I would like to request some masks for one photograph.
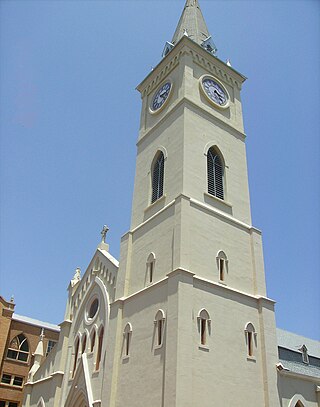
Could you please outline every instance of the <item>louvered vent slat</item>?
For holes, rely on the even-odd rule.
[[[208,152],[207,159],[207,165],[208,187],[208,193],[221,199],[224,199],[223,174],[223,166],[220,159],[219,155],[215,152],[214,148],[210,148]]]
[[[163,191],[164,171],[164,156],[162,152],[160,152],[154,164],[152,176],[152,194],[151,203],[155,202],[158,199],[163,195]]]

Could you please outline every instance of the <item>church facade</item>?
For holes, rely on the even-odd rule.
[[[320,343],[275,328],[274,301],[267,297],[265,281],[261,232],[252,225],[246,160],[245,137],[240,93],[245,77],[215,56],[216,48],[207,28],[197,0],[187,0],[172,41],[166,43],[161,61],[137,87],[142,99],[142,113],[137,148],[136,169],[130,230],[122,237],[119,263],[110,253],[106,238],[107,228],[103,228],[102,239],[84,275],[77,270],[69,286],[69,295],[58,343],[41,366],[33,369],[25,386],[24,407],[37,407],[211,407],[315,407],[320,405]]]

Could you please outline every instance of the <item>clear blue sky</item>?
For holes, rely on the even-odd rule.
[[[1,266],[0,294],[7,299],[14,293],[17,313],[56,323],[62,322],[67,295],[66,289],[77,265],[84,272],[99,242],[102,225],[106,223],[111,227],[108,237],[111,253],[118,258],[120,237],[129,227],[141,98],[135,88],[159,61],[165,41],[171,39],[184,5],[184,0],[168,1],[29,1],[3,1],[1,5],[0,26],[1,65],[0,82],[1,123]],[[320,338],[320,253],[319,184],[320,150],[319,133],[320,89],[319,26],[320,2],[315,0],[287,1],[199,1],[209,29],[218,48],[218,57],[223,60],[230,58],[234,68],[248,77],[242,92],[247,148],[253,225],[263,230],[265,260],[268,295],[277,301],[277,326],[314,338]]]

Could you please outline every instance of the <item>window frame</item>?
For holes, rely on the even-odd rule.
[[[101,325],[98,332],[98,346],[96,356],[95,366],[95,370],[96,372],[100,370],[100,368],[102,357],[102,351],[104,340],[104,333],[105,333],[103,324]]]
[[[227,256],[224,251],[220,250],[217,254],[216,256],[216,260],[218,271],[218,279],[220,283],[222,283],[226,284],[226,278],[229,272],[229,261]],[[223,270],[221,270],[221,263],[223,266]]]
[[[128,359],[130,356],[131,347],[132,333],[132,327],[131,323],[128,322],[125,326],[123,333],[123,344],[122,359]]]
[[[158,349],[162,347],[164,342],[165,325],[165,321],[166,319],[164,311],[161,309],[159,309],[156,314],[155,316],[154,323],[155,328],[154,331],[154,339],[155,337],[154,345],[154,349]]]
[[[210,316],[208,312],[205,308],[202,308],[199,312],[197,318],[198,327],[199,349],[209,349],[209,339],[211,335],[211,321]]]
[[[257,341],[257,333],[254,326],[252,322],[248,322],[245,327],[244,334],[245,332],[246,351],[247,355],[247,359],[255,360],[256,359]]]
[[[90,337],[90,353],[93,353],[95,348],[96,341],[97,335],[97,330],[96,326],[94,326],[91,332]]]
[[[81,355],[85,353],[86,353],[87,349],[87,334],[86,332],[82,335],[81,342]]]
[[[155,155],[152,162],[151,171],[151,205],[158,201],[162,197],[164,196],[164,186],[165,170],[165,166],[166,156],[162,150],[158,150]]]
[[[208,148],[206,155],[207,159],[207,191],[208,195],[212,196],[224,202],[225,202],[226,198],[225,166],[223,156],[217,146],[213,145]]]
[[[24,377],[19,375],[8,373],[2,373],[0,384],[6,386],[11,386],[19,388],[22,388],[24,383]],[[14,383],[16,379],[21,379],[22,382],[21,385],[15,384]],[[7,376],[9,379],[9,383],[7,383],[3,381],[4,376]]]
[[[23,363],[27,363],[29,362],[30,350],[29,342],[27,337],[21,332],[21,333],[17,335],[12,338],[6,352],[6,359],[8,359],[19,362]],[[16,348],[10,346],[16,338],[18,346],[17,350]],[[9,352],[16,353],[16,357],[12,357],[8,356]],[[18,357],[21,355],[26,355],[26,360],[23,360]],[[24,350],[20,349],[24,346],[25,343],[26,345],[28,350]],[[21,335],[25,339],[21,340],[20,339]]]
[[[48,340],[47,345],[46,353],[46,357],[47,357],[49,353],[50,353],[57,343],[57,341],[52,340]]]
[[[81,341],[80,339],[80,335],[77,335],[77,336],[74,343],[74,355],[72,371],[71,378],[73,379],[75,376],[76,371],[78,366],[79,350]]]
[[[153,284],[154,283],[155,265],[156,261],[156,257],[154,253],[152,251],[147,258],[146,267],[146,279],[145,286],[149,286]]]

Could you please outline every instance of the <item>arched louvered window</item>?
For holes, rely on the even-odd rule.
[[[224,176],[224,170],[222,160],[213,147],[211,147],[208,152],[207,157],[207,165],[208,187],[208,193],[221,199],[224,199],[224,184],[223,180]]]
[[[152,192],[151,203],[153,203],[163,195],[164,170],[164,156],[162,152],[159,152],[157,155],[153,165],[152,174]]]

